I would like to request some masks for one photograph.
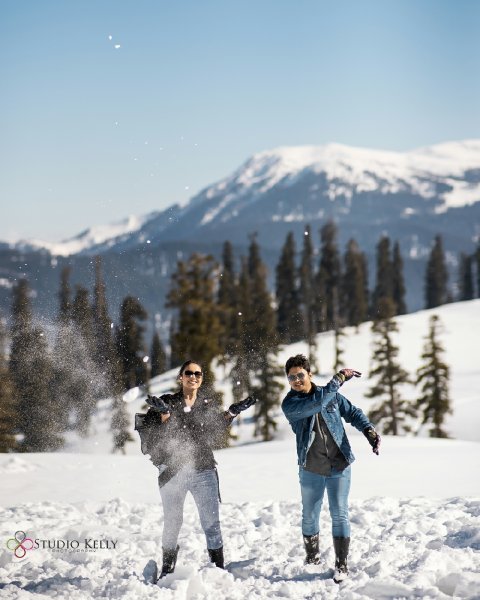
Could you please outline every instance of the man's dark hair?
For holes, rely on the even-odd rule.
[[[299,367],[305,369],[309,374],[311,370],[309,361],[306,356],[301,354],[297,354],[297,355],[290,357],[287,361],[285,365],[285,371],[287,375],[292,367]]]

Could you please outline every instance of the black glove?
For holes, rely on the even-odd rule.
[[[236,416],[256,403],[257,399],[251,396],[249,396],[241,401],[233,404],[227,409],[232,415]]]
[[[379,456],[379,449],[381,442],[381,436],[376,432],[374,428],[370,426],[363,430],[363,433],[372,447],[372,451]]]
[[[361,372],[351,369],[341,369],[336,375],[336,377],[342,381],[342,383],[349,380],[353,377],[359,377],[361,376]]]
[[[152,408],[156,411],[162,414],[166,414],[170,413],[170,408],[163,399],[155,396],[147,395],[146,403]]]

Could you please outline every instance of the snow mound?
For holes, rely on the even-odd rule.
[[[5,474],[20,473],[32,471],[36,470],[38,467],[30,462],[21,458],[17,456],[13,456],[0,465],[0,474]]]

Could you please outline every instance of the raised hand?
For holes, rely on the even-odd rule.
[[[241,401],[230,405],[228,410],[232,415],[236,416],[256,403],[257,399],[252,396],[248,396],[248,397]]]
[[[161,398],[151,395],[147,395],[146,403],[152,408],[156,411],[162,414],[166,414],[170,413],[170,408],[166,402]]]
[[[342,383],[349,380],[353,377],[361,377],[361,372],[358,371],[353,369],[345,368],[339,371],[336,375],[340,380],[341,378]]]
[[[377,433],[373,427],[368,427],[362,431],[363,433],[372,447],[372,451],[377,455],[379,455],[379,449],[381,442],[381,436]]]

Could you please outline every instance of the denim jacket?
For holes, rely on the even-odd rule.
[[[361,409],[356,407],[346,398],[338,392],[341,383],[335,376],[325,387],[320,387],[313,384],[312,390],[308,394],[292,390],[287,394],[282,403],[282,409],[290,424],[296,436],[298,463],[301,467],[305,466],[308,451],[313,441],[315,434],[313,430],[316,413],[320,413],[335,442],[349,464],[355,460],[343,425],[342,418],[361,432],[368,426],[373,426]]]

